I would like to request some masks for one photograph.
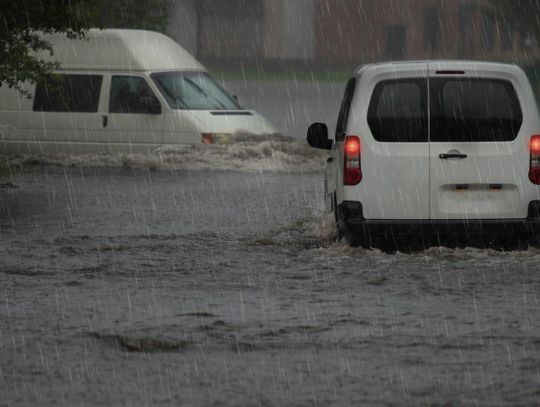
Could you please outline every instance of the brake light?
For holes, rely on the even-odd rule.
[[[361,145],[359,137],[355,136],[346,136],[344,143],[344,185],[357,185],[362,180],[361,161]]]
[[[464,75],[465,73],[465,71],[461,70],[440,70],[436,71],[437,76],[438,75]]]
[[[230,133],[201,133],[201,140],[203,144],[231,144],[234,142],[234,138],[232,134]]]
[[[529,178],[531,182],[537,185],[540,185],[540,135],[533,135],[530,140],[530,146],[529,144],[530,152],[530,159]]]
[[[214,142],[214,134],[212,133],[202,133],[201,135],[202,143],[205,144],[213,144]]]

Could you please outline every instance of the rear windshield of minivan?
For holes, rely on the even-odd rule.
[[[428,131],[427,80],[411,78],[378,82],[374,90],[368,111],[368,124],[375,140],[382,142],[425,142],[429,140],[433,142],[492,142],[511,141],[516,138],[523,122],[522,110],[514,87],[509,81],[494,79],[470,78],[433,78],[429,79],[430,103],[430,118]]]
[[[523,120],[520,104],[513,86],[510,82],[503,80],[467,78],[436,78],[430,80],[431,102],[431,122],[430,141],[435,142],[491,142],[510,141],[516,138]]]
[[[382,142],[428,142],[427,98],[427,80],[418,78],[405,79],[389,80],[379,82],[376,86],[368,110],[368,124],[375,140]]]

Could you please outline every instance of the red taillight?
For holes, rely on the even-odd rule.
[[[361,146],[359,137],[355,136],[346,136],[344,143],[344,185],[357,185],[362,180],[361,161]]]
[[[214,137],[213,133],[202,133],[201,136],[203,144],[213,144],[214,142]]]
[[[438,75],[464,75],[465,73],[465,71],[461,70],[440,70],[436,71],[437,76]]]
[[[530,154],[530,159],[529,178],[531,182],[537,185],[540,185],[540,135],[533,135],[530,140],[530,146],[529,144]]]

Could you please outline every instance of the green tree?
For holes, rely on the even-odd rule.
[[[5,84],[20,90],[20,82],[27,81],[35,82],[41,79],[54,68],[57,64],[45,62],[37,57],[36,52],[45,50],[52,53],[50,45],[35,33],[39,31],[46,33],[62,32],[73,38],[82,36],[86,27],[86,18],[81,13],[81,1],[57,0],[3,0],[1,5],[2,15],[0,22],[0,84]]]
[[[143,28],[163,31],[167,20],[168,0],[2,0],[0,8],[0,84],[6,84],[21,91],[21,82],[29,81],[34,83],[40,81],[59,65],[53,62],[46,62],[37,56],[37,52],[44,51],[53,52],[50,46],[37,32],[50,33],[64,33],[71,38],[82,38],[89,27],[108,28]]]

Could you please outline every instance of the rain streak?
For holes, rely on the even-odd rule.
[[[540,55],[540,4],[535,0],[415,0],[158,0],[78,1],[7,0],[0,19],[0,98],[0,406],[156,406],[419,406],[532,406],[540,404],[540,138],[540,118],[536,101]]]

